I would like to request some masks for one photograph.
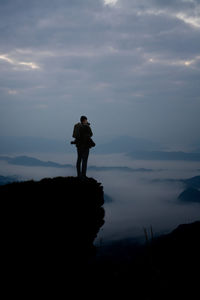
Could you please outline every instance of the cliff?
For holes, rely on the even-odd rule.
[[[75,177],[58,177],[54,178],[47,178],[37,181],[14,182],[0,187],[0,205],[2,224],[2,246],[4,261],[6,267],[6,271],[11,270],[12,274],[25,281],[24,273],[31,279],[44,277],[45,279],[55,277],[63,280],[67,275],[71,275],[72,270],[77,266],[86,262],[88,258],[95,254],[95,249],[93,242],[100,228],[104,223],[104,194],[102,185],[92,178],[83,181]]]

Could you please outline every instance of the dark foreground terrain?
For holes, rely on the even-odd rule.
[[[127,294],[133,294],[135,299],[198,299],[199,295],[200,271],[200,220],[193,223],[180,225],[170,233],[156,238],[149,238],[144,245],[138,244],[128,240],[116,242],[112,245],[105,246],[99,251],[103,253],[96,256],[96,259],[91,262],[91,267],[96,276],[97,283],[103,278],[104,286],[114,293],[125,295],[128,300]]]
[[[94,247],[93,242],[104,222],[104,194],[102,185],[92,178],[84,181],[73,177],[58,177],[53,179],[47,178],[40,181],[14,182],[0,187],[0,202],[2,226],[1,235],[1,262],[3,273],[3,285],[6,289],[8,297],[11,292],[18,296],[27,298],[34,297],[50,297],[74,299],[78,294],[79,297],[90,296],[95,299],[97,296],[106,297],[110,295],[114,297],[122,295],[125,300],[130,297],[134,299],[197,299],[196,296],[199,291],[200,252],[200,220],[191,224],[181,225],[169,234],[155,239],[148,239],[145,245],[119,242],[110,246],[104,247],[99,249]]]

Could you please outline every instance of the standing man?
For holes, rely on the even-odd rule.
[[[86,178],[87,164],[89,153],[89,149],[91,146],[91,136],[93,135],[92,131],[90,127],[90,123],[88,123],[87,118],[86,116],[81,116],[80,121],[80,123],[75,124],[72,137],[76,138],[75,139],[75,143],[77,148],[77,163],[76,161],[77,176],[82,178]]]

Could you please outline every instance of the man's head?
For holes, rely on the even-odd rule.
[[[87,124],[88,122],[87,121],[87,117],[85,116],[81,116],[80,120],[82,124]]]

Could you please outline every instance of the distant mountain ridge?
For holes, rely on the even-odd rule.
[[[94,148],[94,153],[128,153],[132,151],[140,151],[144,150],[149,151],[158,150],[162,150],[162,148],[159,143],[147,139],[128,136],[121,136],[114,138],[106,143],[97,144],[97,147]]]
[[[0,160],[5,161],[10,164],[14,165],[31,166],[49,167],[62,168],[74,168],[75,166],[71,164],[62,164],[50,161],[43,161],[39,159],[27,156],[7,157],[9,156],[0,156]],[[88,169],[96,171],[117,171],[136,172],[151,172],[154,170],[152,169],[140,168],[134,169],[129,167],[123,166],[88,166]]]
[[[192,152],[174,151],[133,151],[127,153],[128,156],[134,159],[149,160],[168,160],[187,161],[200,161],[200,153],[196,152]]]
[[[63,137],[63,140],[57,139],[38,137],[30,137],[24,136],[20,137],[8,136],[0,136],[0,153],[4,154],[6,153],[10,154],[11,153],[22,153],[27,152],[25,153],[42,152],[49,153],[49,152],[53,153],[56,152],[60,153],[69,152],[73,152],[73,148],[70,144],[70,141],[66,143],[66,141]]]
[[[59,139],[36,137],[26,137],[24,136],[20,137],[4,136],[6,137],[0,136],[0,153],[4,154],[7,153],[22,153],[45,152],[59,152],[63,152],[71,153],[75,151],[75,146],[71,145],[70,142],[72,139],[72,135],[63,137],[63,139]],[[110,141],[106,142],[98,142],[98,136],[96,139],[94,135],[94,141],[96,142],[96,146],[91,150],[95,153],[103,153],[101,154],[110,153],[126,153],[131,151],[148,150],[160,150],[162,149],[159,143],[146,139],[129,136],[123,135],[125,136],[114,137]]]
[[[142,138],[135,137],[123,135],[124,136],[115,137],[107,142],[98,142],[98,137],[94,139],[96,146],[92,149],[92,153],[97,154],[123,153],[133,159],[146,160],[169,160],[200,161],[200,151],[198,147],[194,148],[196,152],[172,151],[166,151],[166,148],[161,145],[157,142]],[[73,153],[76,151],[76,147],[70,144],[72,137],[70,136],[63,137],[63,139],[54,139],[38,137],[4,137],[0,136],[0,154],[23,153]]]
[[[187,187],[193,187],[198,189],[199,187],[200,189],[200,175],[196,175],[198,176],[194,176],[190,178],[182,179],[181,178],[179,179],[168,178],[164,179],[153,179],[152,182],[164,182],[162,181],[169,182],[181,182]]]
[[[35,166],[50,167],[63,168],[67,168],[74,167],[70,164],[61,164],[50,161],[42,161],[39,159],[27,156],[20,156],[14,157],[0,156],[0,160],[2,160],[6,161],[10,164],[16,165],[31,166]]]
[[[186,186],[194,188],[200,189],[200,176],[195,176],[187,179],[183,179],[181,180]]]
[[[193,202],[200,203],[200,176],[194,176],[194,177],[183,179],[153,179],[152,182],[164,182],[162,181],[169,182],[178,182],[183,183],[183,185],[185,189],[179,194],[178,199],[180,201],[191,203]]]
[[[194,188],[190,188],[192,187],[185,189],[178,197],[179,200],[186,202],[196,202],[200,203],[200,191]]]
[[[0,175],[0,186],[3,185],[14,182],[17,182],[21,180],[21,177],[20,177],[16,175],[8,176],[4,176]]]

